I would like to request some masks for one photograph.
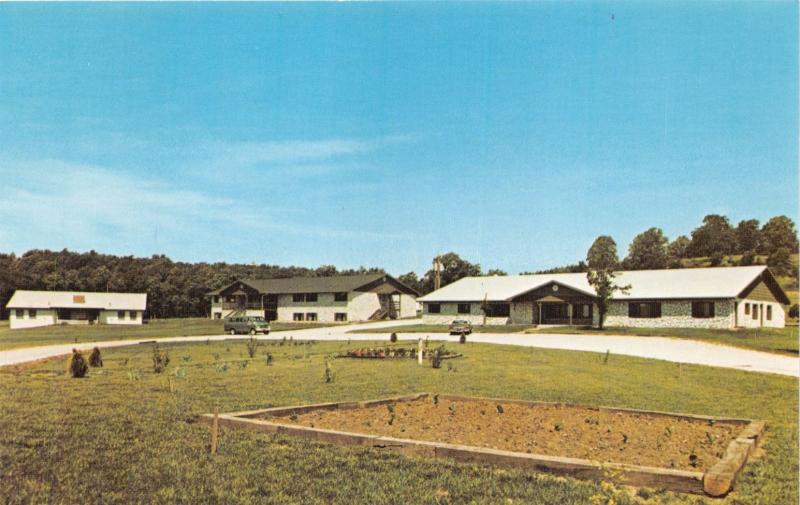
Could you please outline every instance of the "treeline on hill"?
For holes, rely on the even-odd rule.
[[[354,270],[340,270],[328,264],[315,269],[302,267],[259,264],[197,263],[175,262],[162,255],[145,258],[100,254],[96,252],[80,253],[67,251],[31,250],[18,257],[13,254],[0,254],[0,309],[4,308],[15,289],[132,292],[146,292],[148,296],[146,318],[188,317],[206,317],[211,303],[203,294],[241,278],[274,278],[300,276],[323,276],[383,272],[377,268],[362,268]],[[6,310],[0,310],[1,317],[7,317]]]
[[[0,254],[0,308],[4,307],[15,289],[138,292],[148,293],[147,318],[207,317],[210,302],[203,294],[241,278],[272,278],[302,276],[322,276],[385,272],[380,268],[361,268],[353,270],[339,270],[331,264],[313,268],[260,264],[196,263],[174,262],[163,255],[146,258],[112,256],[95,252],[81,253],[66,251],[31,250],[19,257],[12,254]],[[777,275],[791,277],[797,282],[797,264],[791,258],[798,249],[798,240],[794,222],[784,215],[770,218],[763,226],[755,219],[741,221],[734,227],[725,216],[713,214],[705,217],[701,225],[693,230],[689,237],[682,235],[670,241],[659,228],[651,228],[637,235],[629,246],[627,256],[619,262],[618,268],[628,270],[743,265],[766,263]],[[442,287],[466,276],[489,275],[508,275],[498,269],[483,270],[479,264],[469,262],[453,252],[438,256]],[[397,279],[424,294],[433,291],[435,273],[431,268],[420,278],[414,271],[401,275]],[[584,260],[575,264],[532,273],[585,272],[589,269]],[[602,236],[615,245],[613,237]],[[6,317],[5,311],[0,310],[0,317]]]
[[[798,249],[798,239],[794,221],[784,215],[770,218],[762,227],[757,219],[742,220],[734,228],[726,216],[712,214],[705,216],[701,225],[693,230],[689,237],[682,235],[670,241],[660,228],[653,227],[635,236],[628,248],[628,253],[618,266],[622,270],[635,270],[694,267],[699,266],[744,266],[756,264],[766,264],[779,276],[797,277],[797,264],[791,260]],[[574,264],[542,271],[535,273],[585,272],[588,268],[584,260]]]

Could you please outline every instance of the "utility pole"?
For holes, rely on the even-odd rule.
[[[437,290],[441,288],[441,264],[439,254],[433,258],[434,282],[434,290]]]

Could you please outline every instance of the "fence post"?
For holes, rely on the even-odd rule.
[[[218,440],[219,418],[219,408],[215,406],[214,411],[214,415],[212,423],[211,440],[211,453],[212,455],[216,454],[217,450]]]
[[[419,338],[418,343],[418,364],[422,366],[423,360],[423,343],[422,338]]]

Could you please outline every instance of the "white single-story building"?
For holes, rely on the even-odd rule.
[[[791,302],[766,266],[734,267],[626,271],[616,272],[615,285],[631,287],[626,293],[616,292],[607,310],[605,326],[731,328],[750,327],[785,327],[785,306]],[[477,325],[525,324],[530,325],[598,325],[597,295],[584,272],[506,276],[466,277],[420,298],[423,308],[423,321],[427,324],[447,324],[456,319],[468,320]]]
[[[211,318],[219,319],[236,315],[262,316],[270,321],[274,320],[288,322],[346,322],[413,317],[417,315],[417,292],[388,274],[375,274],[317,277],[302,277],[267,279],[242,279],[206,294],[211,300]]]
[[[143,293],[68,292],[56,291],[39,291],[17,290],[13,295],[6,306],[9,312],[10,328],[14,329],[63,324],[110,324],[133,325],[142,324],[143,314],[146,308],[147,295]]]

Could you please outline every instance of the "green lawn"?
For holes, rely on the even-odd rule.
[[[527,330],[528,333],[557,333],[572,334],[577,333],[648,336],[661,336],[699,340],[745,348],[762,351],[794,355],[798,355],[798,326],[788,326],[784,328],[741,329],[733,330],[681,328],[649,328],[607,327],[602,331],[595,328],[566,326]]]
[[[0,322],[0,351],[16,348],[66,343],[87,343],[99,341],[183,336],[216,335],[223,333],[223,321],[206,318],[178,318],[174,319],[151,320],[146,324],[133,326],[111,325],[71,326],[55,326],[10,330],[7,320]],[[291,330],[326,326],[322,324],[308,323],[284,323],[272,322],[271,327],[272,331]]]
[[[368,329],[352,330],[347,333],[377,333],[375,332],[390,334],[393,332],[400,333],[448,333],[449,329],[449,325],[421,324],[401,326],[392,326],[375,329]],[[521,333],[536,327],[533,325],[503,325],[479,326],[477,325],[473,327],[473,333]]]
[[[603,330],[582,326],[570,326],[539,328],[529,325],[473,326],[474,333],[526,333],[599,334],[646,336],[662,336],[695,339],[762,351],[798,355],[798,328],[793,324],[782,329],[772,328],[728,330],[680,328],[648,328],[608,327]],[[420,324],[418,325],[387,327],[376,330],[354,330],[348,333],[384,333],[388,335],[393,332],[402,333],[448,333],[448,325],[432,325]]]
[[[165,374],[152,373],[150,345],[105,350],[105,367],[80,380],[66,376],[66,359],[0,371],[0,494],[6,503],[159,504],[190,503],[236,504],[471,503],[587,504],[600,487],[596,483],[478,465],[403,456],[364,447],[340,447],[282,435],[221,429],[219,455],[208,456],[209,427],[196,422],[197,416],[218,407],[222,412],[291,404],[364,399],[426,391],[482,396],[558,401],[727,416],[763,418],[770,424],[763,457],[748,464],[731,496],[722,500],[647,491],[619,500],[617,504],[790,504],[798,501],[797,379],[611,355],[606,365],[599,354],[476,344],[454,345],[465,357],[452,362],[456,371],[417,366],[414,361],[334,360],[334,383],[323,382],[325,356],[346,348],[346,342],[262,346],[256,359],[248,360],[244,341],[167,345],[171,362]],[[269,367],[263,357],[267,351],[275,356]]]

